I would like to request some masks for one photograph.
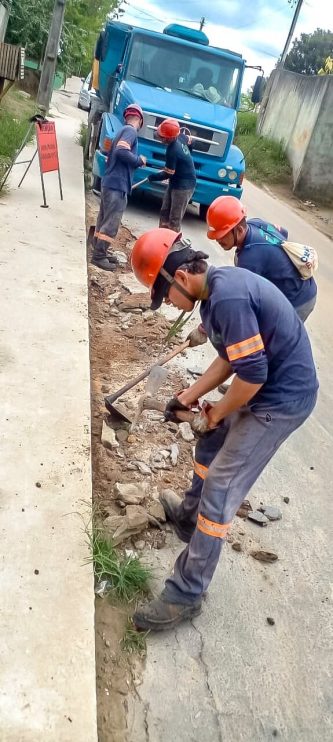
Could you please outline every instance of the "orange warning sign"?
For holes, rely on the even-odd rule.
[[[55,127],[55,122],[47,121],[36,123],[36,135],[41,172],[44,173],[59,170],[59,164],[58,151]]]

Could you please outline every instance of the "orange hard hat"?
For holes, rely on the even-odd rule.
[[[143,125],[143,111],[140,105],[136,103],[133,103],[128,105],[126,109],[124,111],[123,116],[125,120],[129,117],[134,116],[140,117],[141,121],[140,129]]]
[[[132,269],[138,281],[148,288],[151,289],[159,273],[167,258],[171,248],[176,241],[181,237],[181,233],[176,232],[165,228],[155,228],[142,235],[134,244],[131,255],[131,263]]]
[[[157,135],[161,138],[168,140],[174,139],[178,137],[180,133],[180,126],[177,120],[173,118],[167,118],[161,122],[157,129]]]
[[[220,239],[239,224],[246,215],[246,209],[237,197],[231,196],[220,196],[214,200],[208,209],[206,217],[208,228],[207,236],[209,239],[216,240]]]

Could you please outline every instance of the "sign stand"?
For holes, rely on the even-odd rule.
[[[58,175],[60,197],[63,201],[63,194],[58,153],[56,134],[55,127],[55,122],[44,120],[38,120],[35,125],[37,144],[37,148],[24,173],[18,186],[20,187],[26,176],[38,152],[43,201],[42,208],[49,208],[46,199],[46,195],[44,179],[44,174],[48,172],[57,171]]]

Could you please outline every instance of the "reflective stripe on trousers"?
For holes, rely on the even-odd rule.
[[[220,445],[208,469],[207,475],[204,480],[195,472],[191,489],[187,491],[180,516],[180,520],[188,519],[192,524],[198,513],[197,522],[190,542],[176,561],[173,574],[165,583],[163,597],[170,602],[188,604],[198,601],[209,585],[217,565],[224,540],[228,529],[235,514],[251,488],[271,458],[286,438],[303,423],[310,414],[315,404],[317,393],[312,394],[294,404],[291,403],[287,415],[280,415],[272,410],[253,412],[247,407],[230,416],[216,433],[216,437],[204,437],[198,443],[200,453],[200,466],[206,466],[201,462],[206,446],[210,456],[214,446],[220,439]]]

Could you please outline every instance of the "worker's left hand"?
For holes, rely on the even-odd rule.
[[[209,431],[219,426],[220,420],[214,411],[215,405],[213,405],[208,402],[204,402],[201,412],[195,416],[191,424],[192,430],[198,434],[198,435],[202,435]]]

